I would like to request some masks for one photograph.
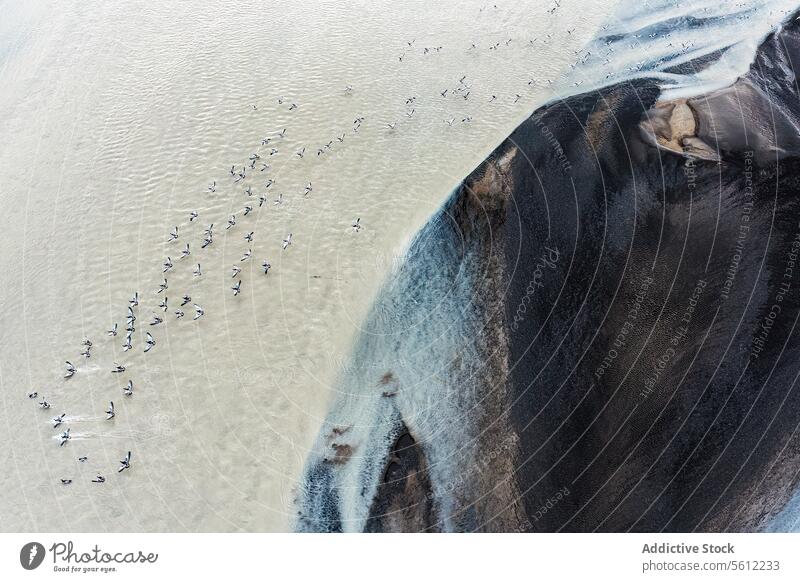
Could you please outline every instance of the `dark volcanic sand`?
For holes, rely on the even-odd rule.
[[[370,531],[752,531],[764,527],[798,488],[800,333],[797,326],[800,285],[800,188],[800,103],[792,65],[800,60],[800,24],[792,22],[764,42],[748,75],[730,88],[688,100],[660,102],[657,84],[645,79],[554,103],[535,112],[466,180],[444,209],[457,228],[440,230],[450,247],[466,251],[441,255],[454,263],[440,272],[467,272],[475,282],[463,352],[483,354],[484,368],[479,374],[454,372],[452,379],[466,382],[460,408],[477,430],[469,431],[443,414],[441,421],[450,437],[471,434],[457,457],[440,454],[436,461],[464,474],[463,484],[446,500],[457,508],[444,517],[441,513],[447,484],[434,479],[429,458],[438,437],[414,434],[402,413],[404,375],[398,371],[398,393],[387,396],[383,407],[397,417],[386,447],[377,435],[370,450],[382,451],[363,481],[379,482],[365,527]],[[347,458],[310,463],[299,505],[299,529],[340,530],[340,495],[335,475]],[[386,349],[368,337],[363,344],[377,352],[400,348],[403,340]],[[408,279],[431,276],[431,271],[416,272],[412,257]]]

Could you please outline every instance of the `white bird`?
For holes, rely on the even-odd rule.
[[[198,277],[202,276],[201,265],[198,263],[196,267],[193,272],[193,276]]]
[[[123,392],[125,396],[131,396],[133,392],[133,384],[132,380],[129,380]]]
[[[168,299],[166,296],[161,302],[159,305],[160,308],[165,312],[167,311],[168,307],[167,302],[168,304]]]
[[[113,401],[110,401],[110,403],[109,407],[106,411],[107,416],[107,420],[112,420],[115,416],[115,409]]]
[[[156,340],[153,337],[148,331],[146,334],[146,346],[144,350],[145,353],[149,352],[156,344]]]
[[[108,336],[115,336],[117,335],[117,331],[118,325],[117,323],[114,323],[112,329],[107,331]]]
[[[67,361],[65,362],[66,366],[66,372],[64,378],[68,379],[72,377],[76,373],[76,369],[71,362]]]
[[[240,258],[240,262],[243,262],[247,260],[251,257],[252,253],[252,249],[248,249],[243,255],[241,259]]]
[[[139,302],[138,296],[138,292],[139,291],[135,292],[131,299],[129,301],[129,307],[134,307],[138,306]]]
[[[56,428],[61,425],[64,419],[66,413],[62,413],[62,414],[58,416],[53,418],[54,425],[53,428]]]
[[[174,312],[176,316],[176,319],[182,318],[185,314],[182,310],[177,310]]]
[[[264,274],[267,275],[271,267],[270,263],[266,260],[262,263],[262,266],[264,270]]]
[[[162,292],[168,289],[168,283],[166,278],[164,278],[162,283],[159,285],[159,289],[157,292],[157,294]]]
[[[198,218],[198,212],[194,210],[190,212],[190,222]]]
[[[292,233],[289,233],[282,243],[282,250],[286,250],[287,247],[292,244]]]
[[[236,265],[233,265],[232,270],[232,274],[231,278],[235,278],[241,272],[241,268]]]
[[[131,453],[132,452],[128,451],[126,456],[124,459],[120,460],[120,468],[119,466],[118,472],[122,472],[123,470],[131,468],[130,467]]]
[[[232,227],[236,224],[236,219],[235,215],[231,215],[228,221],[228,223],[226,229],[226,230],[231,228]]]
[[[39,401],[39,406],[43,409],[48,409],[50,408],[50,404],[45,400],[47,399],[43,399],[40,403]]]
[[[171,232],[169,233],[169,237],[168,242],[171,242],[178,239],[178,226],[175,226]]]
[[[204,315],[204,311],[199,305],[195,304],[193,304],[195,308],[196,312],[196,316],[192,319],[196,320],[203,316]]]
[[[163,264],[163,272],[165,273],[173,268],[173,264],[170,257],[167,257],[167,258]]]
[[[185,248],[181,253],[181,254],[179,258],[182,259],[190,255],[190,245],[191,244],[187,243]]]
[[[216,183],[215,181],[208,187],[208,191],[213,193],[216,189]]]
[[[234,296],[237,296],[240,292],[241,284],[241,280],[240,280],[232,287],[231,288],[233,291]]]
[[[70,428],[67,428],[60,436],[61,439],[60,446],[62,446],[67,443],[70,439],[71,438],[70,433]]]
[[[353,222],[351,226],[355,232],[358,232],[362,228],[360,224],[360,217]]]

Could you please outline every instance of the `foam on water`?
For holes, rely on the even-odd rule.
[[[664,91],[662,98],[669,99],[692,96],[728,86],[749,69],[757,48],[767,35],[774,31],[787,16],[797,9],[797,3],[789,0],[747,0],[739,2],[717,2],[706,0],[679,2],[672,0],[625,0],[618,4],[613,16],[601,29],[600,34],[580,52],[578,64],[562,78],[556,90],[563,97],[642,77],[658,79]]]

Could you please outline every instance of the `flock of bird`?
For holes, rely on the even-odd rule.
[[[202,231],[199,243],[186,239],[184,232],[200,219],[200,212],[191,210],[186,224],[173,226],[165,238],[165,244],[176,249],[161,262],[160,282],[152,291],[155,307],[147,325],[153,330],[144,332],[142,352],[148,354],[158,347],[155,328],[165,323],[166,314],[171,311],[176,320],[184,318],[189,305],[195,310],[192,319],[196,321],[204,317],[206,312],[196,299],[184,290],[179,291],[180,300],[170,302],[168,294],[171,290],[169,276],[185,262],[191,264],[193,278],[202,278],[204,274],[200,260],[190,260],[213,245],[217,237],[216,222],[211,222]],[[269,202],[278,207],[285,202],[282,193],[272,195],[276,179],[267,178],[259,195],[254,192],[254,183],[259,176],[269,176],[271,158],[280,155],[285,148],[279,146],[287,140],[287,127],[266,134],[244,163],[231,165],[227,178],[235,185],[240,185],[246,202],[239,214],[230,214],[224,222],[224,236],[229,236],[245,223],[245,218]],[[133,350],[139,318],[140,294],[134,290],[125,307],[125,331],[121,349],[123,354]],[[242,265],[254,259],[253,247],[255,232],[246,228],[241,237],[247,244],[238,262],[231,267],[230,278],[234,280],[229,288],[233,296],[238,296],[242,290]],[[465,74],[452,85],[444,88],[438,94],[444,99],[468,100],[473,97],[473,89]],[[54,429],[64,428],[58,439],[59,447],[66,448],[73,439],[70,427],[63,428],[71,418],[62,412],[52,419]],[[122,392],[123,398],[133,398],[134,382],[126,365],[115,361],[109,373],[122,375],[127,381]],[[311,149],[319,157],[326,155],[346,140],[348,132],[343,132]],[[67,359],[63,379],[68,382],[80,374],[80,368]],[[78,355],[85,359],[90,359],[95,345],[89,338],[84,338]],[[405,116],[412,119],[417,109],[417,96],[410,96],[405,101]],[[51,410],[51,403],[37,392],[30,392],[27,397],[37,402],[42,410]],[[116,469],[119,473],[131,469],[132,452],[127,450]],[[118,322],[114,322],[106,331],[107,341],[114,342],[121,332]],[[105,411],[105,422],[113,423],[117,417],[114,401],[110,400]],[[359,114],[353,119],[350,134],[358,134],[367,118]],[[288,232],[280,242],[280,252],[285,252],[295,243],[292,232]],[[300,104],[279,97],[276,104],[290,111],[300,110]],[[418,50],[415,40],[409,40],[399,58],[400,63],[410,51]],[[265,277],[272,268],[269,258],[263,256],[259,265]],[[307,145],[294,150],[292,158],[303,159],[309,150]],[[421,54],[425,55],[441,52],[443,46],[421,47]],[[491,44],[486,50],[494,51],[511,44],[512,39]],[[350,222],[350,229],[357,234],[363,227],[359,216]],[[313,184],[308,180],[302,190],[302,196],[307,199],[313,191]],[[384,122],[385,130],[397,132],[399,123],[395,121]],[[105,476],[99,472],[90,482],[100,484],[107,482]],[[216,194],[218,185],[215,179],[206,188],[207,193]],[[72,477],[64,477],[59,480],[64,486],[73,483]],[[519,93],[508,98],[515,104],[523,98]],[[343,94],[350,95],[354,90],[351,85],[345,85]],[[471,123],[472,117],[466,115],[460,118],[461,123]],[[449,126],[453,126],[457,117],[443,120]],[[84,455],[77,457],[78,463],[85,463],[89,458]],[[488,97],[489,102],[499,101],[495,93]],[[532,87],[538,82],[532,78],[527,84]],[[249,106],[254,111],[260,110],[256,103]],[[473,42],[468,50],[479,50]],[[548,34],[544,42],[548,42],[552,35]],[[199,245],[199,250],[192,246]]]

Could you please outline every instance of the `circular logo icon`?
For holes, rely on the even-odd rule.
[[[45,549],[43,545],[37,542],[29,542],[23,546],[20,552],[20,562],[23,568],[27,570],[33,570],[40,566],[45,557]]]

